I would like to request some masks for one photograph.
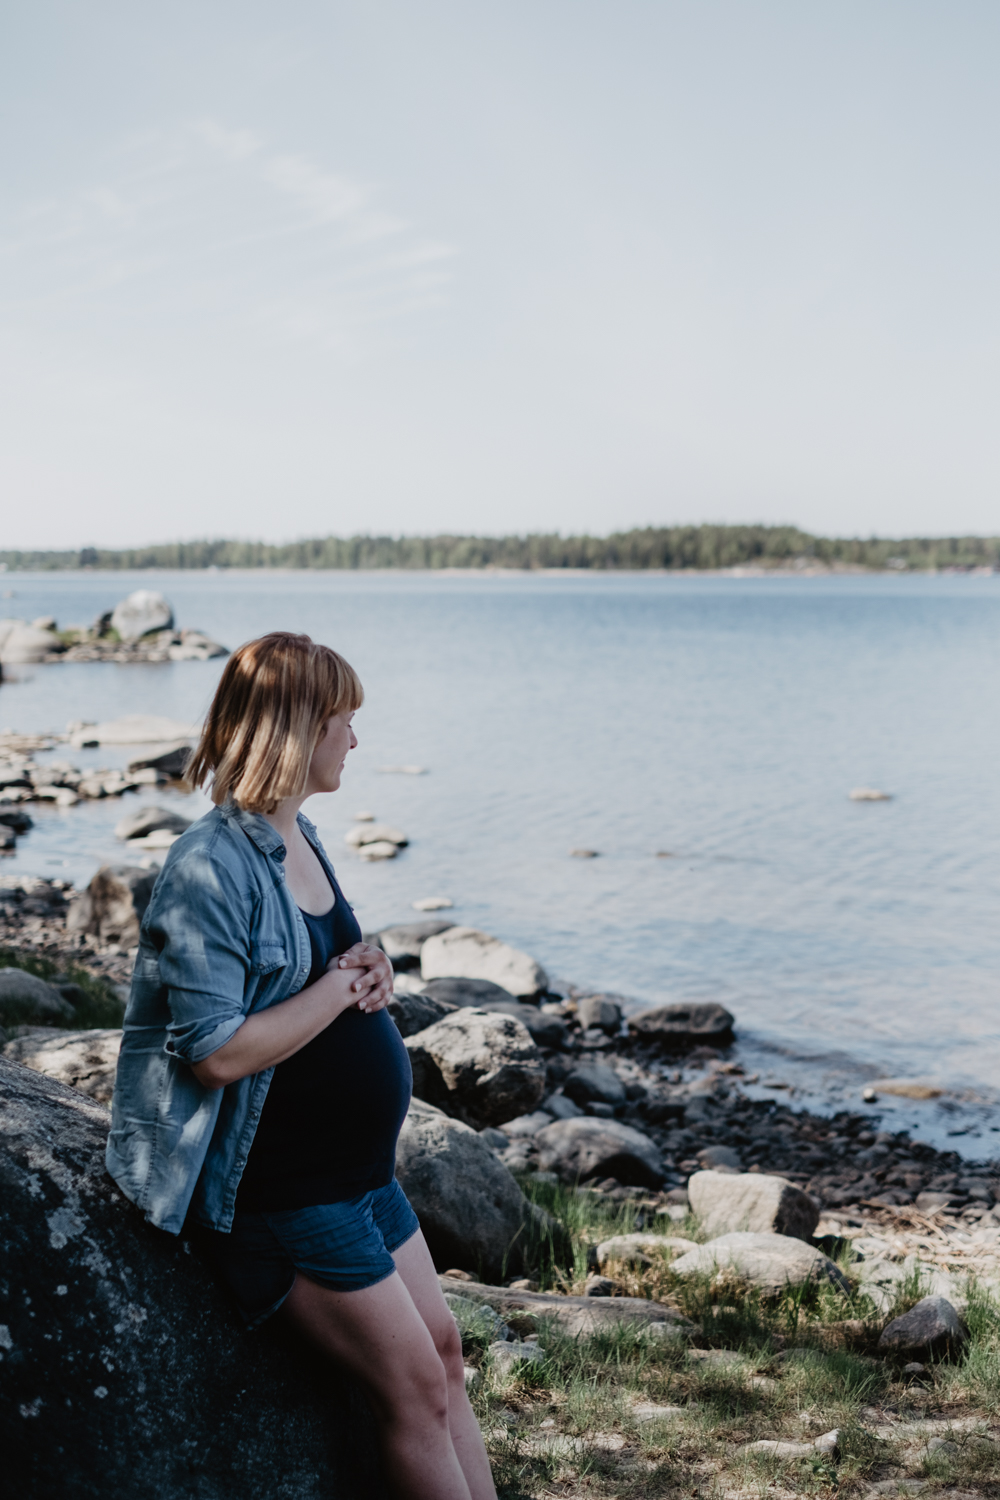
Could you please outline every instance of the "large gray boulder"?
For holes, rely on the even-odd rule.
[[[659,1188],[664,1178],[663,1162],[655,1143],[643,1133],[616,1120],[586,1116],[558,1120],[538,1131],[533,1139],[539,1151],[540,1170],[555,1171],[565,1182],[612,1177],[625,1184]]]
[[[81,932],[125,948],[138,945],[140,921],[148,906],[159,870],[137,866],[116,866],[102,866],[92,878],[87,888],[70,903],[66,920],[67,930]]]
[[[687,1188],[691,1209],[701,1221],[703,1230],[712,1238],[736,1231],[785,1235],[808,1242],[812,1238],[819,1220],[819,1211],[814,1199],[782,1177],[755,1173],[739,1173],[705,1170],[692,1174],[688,1181]]]
[[[122,1033],[120,1029],[57,1030],[51,1028],[30,1028],[5,1044],[2,1050],[5,1057],[61,1082],[104,1104],[110,1103],[113,1094]]]
[[[671,1004],[647,1009],[629,1017],[627,1023],[630,1031],[639,1039],[652,1041],[668,1048],[682,1048],[699,1044],[724,1045],[731,1041],[733,1036],[734,1018],[724,1007],[715,1003],[697,1004]]]
[[[2,967],[0,971],[0,1025],[8,1026],[35,1023],[58,1025],[73,1018],[74,1009],[55,986],[21,969]]]
[[[878,1346],[880,1351],[899,1354],[934,1356],[957,1350],[966,1340],[967,1332],[954,1306],[945,1297],[932,1295],[922,1299],[907,1312],[892,1320],[881,1333]]]
[[[523,1270],[530,1259],[536,1214],[512,1176],[474,1129],[415,1099],[406,1117],[397,1146],[396,1175],[414,1209],[438,1269],[456,1268],[471,1271],[488,1280]]]
[[[135,591],[117,604],[112,613],[110,624],[123,641],[134,641],[151,632],[173,628],[174,621],[172,607],[162,594],[152,590],[141,589]]]
[[[820,1251],[798,1239],[775,1234],[735,1232],[713,1239],[675,1260],[671,1269],[678,1276],[710,1274],[714,1271],[724,1272],[771,1295],[812,1280],[826,1279],[845,1292],[850,1290],[848,1282],[835,1264]]]
[[[545,1091],[546,1073],[544,1060],[524,1026],[515,1018],[476,1009],[459,1009],[405,1041],[413,1070],[415,1096],[440,1107],[478,1129],[531,1112],[539,1103]]]
[[[403,1038],[412,1036],[436,1023],[455,1009],[424,994],[405,991],[396,991],[386,1008]]]
[[[4,1301],[0,1305],[0,1401],[4,1415],[3,1470],[12,1494],[39,1500],[106,1500],[113,1496],[163,1500],[229,1500],[238,1495],[265,1495],[270,1500],[388,1500],[377,1461],[373,1423],[361,1394],[335,1368],[269,1325],[251,1335],[190,1244],[151,1229],[104,1172],[104,1149],[110,1116],[101,1105],[48,1078],[0,1058],[0,1242],[3,1246]]]
[[[421,951],[421,975],[426,980],[444,977],[462,977],[488,980],[500,985],[516,998],[532,996],[547,988],[547,977],[544,969],[531,957],[487,934],[472,928],[456,926],[426,940]]]

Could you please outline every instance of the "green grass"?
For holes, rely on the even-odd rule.
[[[608,1267],[623,1293],[666,1301],[699,1325],[691,1345],[736,1352],[740,1359],[725,1367],[692,1357],[687,1342],[662,1342],[627,1324],[579,1339],[567,1336],[556,1323],[521,1313],[511,1320],[519,1336],[537,1338],[546,1356],[542,1364],[520,1364],[507,1376],[490,1364],[489,1337],[466,1332],[466,1361],[481,1368],[484,1379],[474,1398],[502,1498],[558,1496],[581,1500],[634,1500],[661,1496],[784,1495],[861,1497],[874,1481],[902,1477],[925,1480],[928,1492],[957,1487],[1000,1498],[1000,1448],[985,1432],[941,1430],[954,1449],[927,1450],[928,1437],[901,1430],[888,1439],[878,1437],[868,1407],[904,1422],[1000,1419],[1000,1304],[987,1288],[971,1286],[967,1317],[970,1341],[956,1356],[929,1363],[924,1376],[904,1376],[901,1361],[878,1356],[877,1339],[884,1325],[927,1293],[918,1271],[894,1286],[892,1306],[882,1310],[857,1281],[846,1254],[841,1263],[852,1284],[846,1292],[825,1282],[767,1297],[719,1277],[676,1278],[664,1254],[644,1268]],[[604,1239],[638,1228],[643,1205],[526,1179],[523,1185],[530,1199],[558,1219],[572,1252],[564,1267],[548,1261],[535,1272],[543,1287],[578,1292],[591,1264],[587,1250]],[[841,1434],[836,1453],[787,1458],[747,1448],[761,1438],[807,1443],[833,1428]],[[700,1240],[693,1221],[677,1224],[650,1215],[642,1230]],[[637,1419],[636,1402],[680,1408],[680,1414],[647,1422]]]
[[[52,959],[10,948],[0,948],[0,967],[17,967],[51,983],[76,985],[83,994],[74,1006],[73,1015],[51,1023],[64,1029],[119,1028],[122,1024],[125,1007],[111,981],[91,973],[80,965],[58,962]],[[22,1017],[8,1004],[6,1025],[33,1024],[27,1006]]]

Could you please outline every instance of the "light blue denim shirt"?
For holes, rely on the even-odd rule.
[[[237,1191],[274,1069],[269,1069],[218,1089],[204,1088],[190,1068],[226,1044],[249,1014],[281,1002],[303,988],[311,968],[311,950],[305,923],[285,881],[283,841],[268,820],[230,804],[210,810],[171,846],[144,917],[125,1019],[106,1157],[107,1170],[126,1194],[158,1228],[179,1234],[189,1209],[198,1221],[222,1232],[231,1230]],[[334,874],[312,823],[299,814],[298,822],[329,875]]]

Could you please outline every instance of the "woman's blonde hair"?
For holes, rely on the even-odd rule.
[[[211,774],[211,796],[216,805],[231,800],[248,811],[270,813],[284,797],[299,795],[305,790],[310,762],[324,724],[331,715],[356,710],[363,703],[363,689],[355,670],[333,649],[313,642],[309,636],[277,631],[242,645],[228,658],[197,746],[185,772],[185,780],[193,787],[203,786]]]

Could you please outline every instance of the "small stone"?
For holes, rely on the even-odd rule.
[[[582,1064],[573,1070],[563,1084],[563,1092],[578,1105],[583,1106],[591,1102],[598,1102],[614,1106],[625,1103],[627,1097],[625,1085],[610,1066],[596,1062]]]
[[[454,902],[449,898],[437,896],[421,898],[413,902],[412,906],[414,910],[426,912],[453,908]]]
[[[590,859],[598,857],[598,851],[592,849],[582,848],[574,848],[569,851],[571,857]]]
[[[704,1169],[717,1171],[742,1173],[742,1161],[738,1152],[732,1148],[724,1145],[705,1147],[697,1153],[697,1159]]]
[[[850,791],[849,800],[860,802],[876,802],[892,800],[892,794],[870,787],[859,787]]]
[[[959,1347],[965,1342],[967,1335],[956,1310],[946,1298],[939,1296],[930,1296],[922,1299],[909,1311],[894,1319],[886,1326],[879,1340],[878,1349],[883,1352],[932,1354]]]
[[[345,836],[344,841],[351,847],[362,849],[366,846],[381,842],[388,842],[399,847],[405,847],[409,841],[406,834],[391,825],[372,824],[352,828]]]
[[[659,1042],[662,1046],[680,1048],[701,1043],[724,1044],[732,1040],[734,1019],[731,1013],[722,1006],[714,1003],[665,1005],[644,1010],[628,1018],[629,1029],[642,1039]]]
[[[758,1440],[747,1445],[745,1451],[765,1453],[781,1459],[800,1459],[810,1456],[815,1450],[812,1444],[777,1440]]]
[[[815,1451],[821,1453],[832,1454],[836,1453],[839,1443],[839,1429],[833,1429],[815,1439],[812,1445]]]
[[[365,862],[373,862],[394,859],[400,850],[395,843],[380,840],[365,845],[359,849],[359,858]]]
[[[577,1002],[577,1018],[582,1030],[598,1028],[610,1035],[618,1034],[621,1026],[622,1012],[618,1003],[602,995],[593,995],[580,998]]]
[[[548,1112],[554,1119],[564,1119],[580,1117],[584,1112],[575,1102],[563,1093],[556,1093],[547,1097],[543,1102],[542,1108]]]
[[[771,1295],[808,1281],[826,1279],[845,1292],[850,1286],[837,1266],[818,1250],[798,1239],[775,1233],[734,1232],[720,1236],[681,1256],[671,1267],[676,1276],[701,1275],[715,1271],[729,1273]]]
[[[464,1375],[466,1391],[471,1395],[477,1393],[482,1386],[483,1382],[482,1372],[478,1369],[467,1365],[464,1368]]]
[[[488,1350],[494,1369],[503,1376],[509,1376],[519,1364],[526,1363],[540,1364],[544,1362],[545,1354],[537,1342],[515,1340],[491,1343]]]
[[[593,1274],[585,1281],[584,1295],[591,1297],[610,1297],[619,1289],[617,1284],[613,1279],[597,1274]]]

